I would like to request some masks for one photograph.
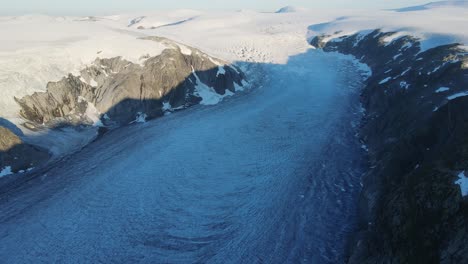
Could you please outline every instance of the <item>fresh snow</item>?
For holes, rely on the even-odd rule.
[[[448,87],[441,87],[439,88],[434,92],[439,93],[445,92],[450,90],[450,88]]]
[[[468,195],[468,177],[466,176],[464,171],[458,174],[459,179],[454,183],[460,186],[460,189],[463,197]]]

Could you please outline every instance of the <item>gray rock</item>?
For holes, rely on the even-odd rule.
[[[234,93],[236,84],[242,87],[243,73],[233,66],[229,66],[220,60],[212,58],[196,49],[187,47],[191,54],[182,51],[178,44],[166,39],[157,37],[149,37],[145,39],[161,42],[169,47],[159,55],[154,57],[145,56],[144,65],[134,64],[119,57],[110,59],[98,59],[90,66],[82,70],[80,78],[70,75],[57,82],[50,82],[47,86],[47,92],[30,95],[16,100],[21,107],[21,116],[30,121],[27,127],[39,127],[43,125],[50,127],[55,127],[63,125],[89,125],[94,122],[86,113],[89,107],[95,107],[102,116],[107,115],[103,122],[111,121],[115,124],[125,125],[134,120],[138,113],[145,113],[149,119],[163,115],[163,102],[169,103],[174,108],[184,108],[198,103],[202,100],[195,93],[196,82],[195,73],[203,83],[211,87],[219,94],[223,94],[228,90]],[[224,74],[218,74],[218,65],[213,62],[218,61],[224,64]]]
[[[17,172],[22,170],[26,170],[43,164],[48,160],[50,156],[48,152],[38,147],[28,144],[24,143],[20,138],[8,129],[4,127],[0,126],[0,170],[6,167],[11,167],[12,172]]]

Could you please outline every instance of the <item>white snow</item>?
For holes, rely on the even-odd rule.
[[[394,41],[399,39],[408,35],[410,35],[410,33],[405,31],[398,31],[400,32],[395,32],[395,33],[388,36],[382,39],[385,44],[386,42],[385,46],[388,46],[394,42]]]
[[[98,127],[102,127],[103,125],[103,124],[100,119],[101,114],[100,113],[92,103],[88,102],[87,104],[87,108],[85,114],[86,117],[91,121],[93,126]]]
[[[399,77],[403,76],[411,70],[411,67],[408,68],[404,71],[397,77]]]
[[[446,98],[449,100],[453,100],[460,97],[468,96],[468,91],[463,91],[465,92],[460,92],[452,95]]]
[[[427,4],[416,6],[405,7],[403,8],[397,9],[394,11],[403,12],[410,12],[421,11],[429,9],[450,8],[455,8],[453,7],[462,8],[468,8],[468,1],[464,0],[450,0],[446,1],[441,1],[431,2]]]
[[[138,27],[148,30],[154,29],[162,27],[173,27],[179,24],[185,23],[197,18],[202,13],[201,11],[186,9],[181,9],[179,10],[171,10],[167,12],[154,12],[148,13],[142,16],[137,14],[133,14],[121,15],[118,20],[123,20],[128,19],[132,22],[127,25],[132,29],[137,29],[141,31]]]
[[[218,68],[217,75],[215,76],[219,77],[219,75],[225,75],[226,73],[224,66],[218,66]]]
[[[393,55],[393,60],[395,60],[404,54],[400,53],[398,54],[394,56]]]
[[[413,44],[414,43],[408,42],[406,43],[402,46],[400,50],[404,51],[405,50],[413,46]]]
[[[380,29],[384,32],[395,32],[395,34],[383,38],[385,45],[389,45],[395,40],[404,36],[409,35],[420,39],[422,51],[441,45],[453,43],[468,43],[468,32],[465,27],[468,23],[468,9],[457,6],[448,5],[443,8],[434,8],[428,5],[428,8],[415,12],[398,12],[390,10],[344,10],[342,16],[326,22],[313,24],[309,29],[309,38],[321,34],[332,35],[325,40],[329,41],[342,36],[351,34],[365,30],[376,29]],[[405,48],[410,47],[410,42]]]
[[[400,83],[400,87],[406,89],[408,89],[410,85],[411,84],[409,84],[405,81],[401,81]]]
[[[441,87],[439,88],[434,92],[439,93],[445,92],[450,90],[450,88],[448,87]]]
[[[4,176],[10,175],[13,174],[11,170],[11,167],[9,166],[7,166],[1,170],[0,173],[0,178]]]
[[[223,98],[226,94],[224,96],[217,93],[216,92],[213,88],[208,86],[201,81],[193,68],[191,69],[193,69],[192,73],[196,79],[195,95],[196,95],[202,98],[202,100],[199,104],[206,105],[214,105],[219,103]]]
[[[86,101],[87,103],[87,108],[85,114],[86,117],[91,121],[93,126],[97,127],[101,127],[104,126],[101,120],[100,121],[101,114],[92,103],[88,102],[85,97],[79,96],[78,99],[78,103]]]
[[[464,171],[458,174],[459,179],[454,183],[458,185],[459,185],[461,190],[462,196],[464,197],[468,195],[468,177],[466,176]]]
[[[130,123],[145,123],[147,118],[147,115],[146,114],[142,112],[138,112],[135,120]]]
[[[90,84],[91,86],[96,87],[98,86],[97,82],[93,79],[91,79]]]
[[[387,82],[392,79],[392,77],[388,77],[384,79],[379,82],[380,86],[382,84],[388,83]]]
[[[110,58],[120,56],[125,59],[136,63],[140,63],[140,57],[145,54],[158,55],[166,47],[162,44],[151,41],[139,39],[143,35],[121,29],[115,26],[111,27],[108,23],[116,23],[112,21],[83,22],[71,17],[54,17],[34,15],[0,20],[0,89],[2,93],[0,100],[0,116],[8,119],[17,117],[19,108],[13,100],[13,96],[19,97],[46,89],[46,84],[51,81],[57,81],[70,73],[78,76],[81,69],[90,64],[97,58]]]
[[[129,61],[141,64],[143,55],[156,55],[166,48],[164,44],[141,39],[147,36],[162,36],[177,41],[183,53],[189,54],[189,47],[195,47],[215,57],[228,61],[249,62],[258,64],[285,65],[296,56],[310,51],[311,47],[306,40],[320,34],[332,35],[329,40],[356,33],[360,33],[356,43],[375,29],[380,28],[384,31],[398,32],[386,41],[393,41],[405,33],[423,39],[423,48],[454,42],[468,45],[468,32],[466,28],[468,21],[467,9],[450,6],[440,8],[429,8],[413,12],[397,12],[389,10],[301,9],[295,12],[282,14],[258,12],[250,10],[228,11],[166,10],[96,17],[59,17],[36,15],[13,17],[0,17],[0,101],[0,116],[18,125],[25,121],[18,116],[19,108],[13,98],[44,91],[49,81],[58,81],[69,73],[79,76],[79,70],[93,63],[96,58],[108,58],[120,56]],[[54,146],[54,151],[61,152],[69,148],[66,140],[74,140],[68,144],[75,147],[82,142],[75,134],[68,136],[60,134],[59,146]],[[205,93],[205,102],[221,101],[220,95],[216,95],[210,87],[205,87],[200,82],[198,87]],[[360,63],[355,63],[368,75],[372,74],[368,66]],[[236,91],[243,90],[243,86],[235,85]],[[96,133],[89,131],[88,140]],[[59,132],[47,131],[53,136]],[[89,79],[90,85],[96,84]],[[31,131],[23,131],[29,135]]]
[[[172,109],[172,107],[170,103],[171,102],[163,102],[163,105],[162,109],[163,111],[167,111]]]

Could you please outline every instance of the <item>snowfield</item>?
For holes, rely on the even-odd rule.
[[[0,17],[0,89],[2,93],[0,100],[0,116],[18,124],[18,107],[13,98],[44,90],[48,81],[58,81],[69,73],[79,75],[79,70],[90,64],[97,58],[108,58],[120,56],[132,62],[141,63],[144,56],[159,54],[166,46],[139,38],[146,36],[163,36],[199,48],[211,55],[231,61],[285,63],[290,56],[304,52],[310,47],[305,40],[319,34],[330,34],[329,41],[338,41],[340,36],[361,32],[364,35],[377,28],[397,32],[388,42],[408,33],[423,40],[423,49],[454,42],[468,44],[468,34],[465,27],[468,23],[468,5],[458,2],[451,4],[432,4],[414,11],[384,10],[315,10],[296,7],[284,7],[276,13],[261,13],[250,10],[215,12],[208,12],[193,10],[182,10],[126,14],[110,16],[66,17],[53,17],[41,15],[33,15],[14,17]]]

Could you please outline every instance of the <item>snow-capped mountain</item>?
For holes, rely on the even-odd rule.
[[[464,0],[454,0],[452,1],[445,1],[431,2],[427,4],[415,6],[401,8],[399,9],[395,9],[396,11],[401,12],[406,12],[421,11],[430,9],[445,8],[468,8],[468,1]]]
[[[302,7],[290,6],[285,6],[276,11],[276,13],[291,13],[302,12],[307,11],[307,9]]]

